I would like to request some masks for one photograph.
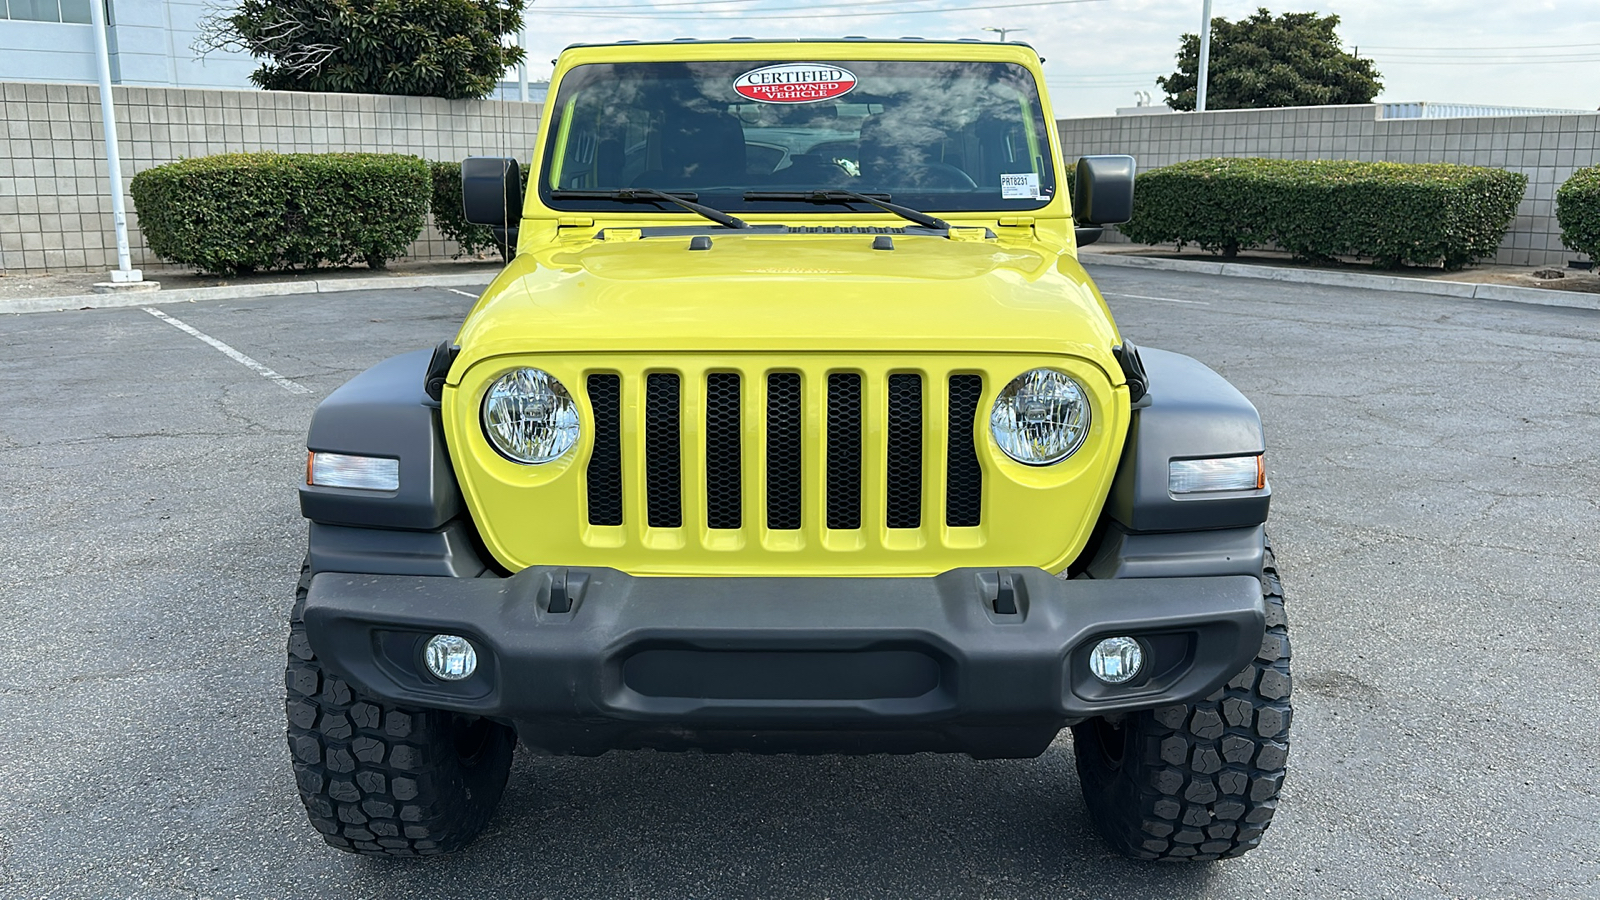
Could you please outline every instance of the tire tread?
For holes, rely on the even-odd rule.
[[[480,833],[497,804],[507,778],[516,737],[507,726],[492,724],[488,743],[473,768],[464,767],[455,752],[453,716],[441,711],[397,707],[363,696],[352,686],[321,668],[306,636],[303,612],[311,577],[309,565],[303,565],[290,622],[285,675],[287,740],[298,790],[311,824],[330,846],[361,855],[407,857],[437,855],[458,849]]]
[[[1257,846],[1275,814],[1286,769],[1292,713],[1289,639],[1282,588],[1272,549],[1268,545],[1262,579],[1267,627],[1257,657],[1226,685],[1201,701],[1128,714],[1121,728],[1130,729],[1121,766],[1108,763],[1091,722],[1074,726],[1075,754],[1085,797],[1094,825],[1110,845],[1127,856],[1150,860],[1210,860],[1240,856]]]

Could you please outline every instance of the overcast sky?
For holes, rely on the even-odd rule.
[[[1164,96],[1153,79],[1173,71],[1180,34],[1200,29],[1201,0],[878,0],[538,0],[528,7],[534,76],[548,77],[551,61],[566,44],[630,39],[747,36],[831,37],[844,35],[998,38],[983,27],[1026,28],[1008,37],[1033,43],[1047,60],[1045,68],[1057,116],[1111,115],[1116,107],[1134,105],[1134,91],[1147,89],[1158,104]],[[1593,110],[1600,106],[1600,0],[1346,0],[1269,6],[1273,13],[1312,11],[1340,16],[1339,34],[1346,49],[1374,59],[1384,86],[1378,101],[1426,101]],[[1244,0],[1213,0],[1213,16],[1233,20],[1247,17],[1263,4]]]

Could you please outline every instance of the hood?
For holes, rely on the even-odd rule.
[[[1114,384],[1123,378],[1109,349],[1120,340],[1103,304],[1074,258],[1032,240],[955,240],[936,235],[895,234],[893,250],[873,250],[873,236],[713,233],[710,250],[690,250],[689,236],[555,242],[519,256],[495,280],[464,323],[457,340],[462,350],[455,373],[485,358],[534,352],[715,352],[720,351],[1017,352],[1073,355],[1097,364]]]

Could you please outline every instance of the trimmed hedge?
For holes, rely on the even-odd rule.
[[[1556,217],[1562,229],[1562,240],[1567,247],[1589,256],[1591,260],[1600,262],[1600,166],[1578,169],[1558,190],[1556,196]]]
[[[507,260],[507,248],[497,241],[491,227],[469,224],[464,217],[461,178],[461,164],[457,162],[429,162],[432,180],[431,205],[433,223],[443,237],[457,243],[460,249],[452,258],[478,253],[493,248],[499,252],[503,260]],[[525,196],[529,168],[521,167]]]
[[[1344,256],[1368,257],[1381,267],[1442,265],[1451,270],[1495,253],[1526,189],[1526,176],[1501,169],[1458,165],[1244,158],[1218,158],[1183,162],[1138,175],[1133,219],[1118,229],[1136,243],[1194,245],[1232,257],[1241,249],[1272,246],[1312,262]]]
[[[431,189],[428,164],[420,158],[395,154],[283,154],[266,152],[219,155],[178,161],[144,170],[133,178],[130,187],[146,242],[158,257],[213,273],[230,274],[285,267],[310,268],[363,261],[375,269],[404,254],[423,229]]]

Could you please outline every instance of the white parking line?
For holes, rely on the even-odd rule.
[[[1190,305],[1210,305],[1209,302],[1178,299],[1172,298],[1137,295],[1115,292],[1101,292],[1106,296],[1110,296],[1155,301],[1175,303]]]
[[[450,292],[463,296],[468,297],[475,300],[479,298],[479,295],[451,288],[445,288]]]
[[[274,382],[293,394],[309,394],[312,390],[286,378],[221,341],[214,338],[173,317],[153,308],[144,308],[145,312],[208,344],[230,358]]]

